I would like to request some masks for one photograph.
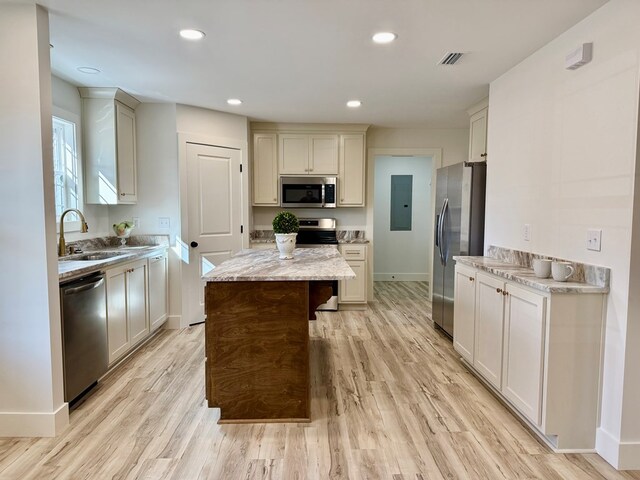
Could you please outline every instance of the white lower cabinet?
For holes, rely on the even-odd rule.
[[[168,315],[168,257],[166,252],[161,255],[154,256],[148,260],[149,266],[148,278],[149,304],[150,331],[154,331],[164,323]]]
[[[166,252],[151,258],[146,258],[113,267],[106,270],[107,286],[107,324],[109,359],[109,365],[113,364],[146,338],[163,323],[167,316],[167,299],[168,295],[167,282],[167,257]]]
[[[551,293],[537,290],[459,263],[456,267],[455,280],[454,326],[454,348],[474,371],[482,377],[522,418],[526,419],[550,446],[559,450],[594,449],[598,419],[598,392],[604,297],[603,293]]]
[[[489,275],[477,273],[476,277],[475,334],[473,366],[496,388],[500,390],[502,377],[503,322],[504,299],[503,290],[505,283],[501,280]]]
[[[541,425],[541,412],[543,377],[546,307],[546,298],[514,285],[508,285],[506,298],[504,330],[504,352],[502,392],[509,401],[523,414],[536,425]]]
[[[143,259],[107,270],[107,317],[109,352],[109,364],[113,363],[148,334],[147,296],[147,260]]]
[[[339,303],[346,304],[366,304],[367,300],[367,266],[366,245],[357,245],[349,244],[339,246],[340,252],[356,275],[354,279],[339,281]]]

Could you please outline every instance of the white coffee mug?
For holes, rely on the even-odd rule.
[[[535,276],[539,278],[547,278],[551,276],[551,265],[552,261],[548,259],[544,259],[534,258],[532,261],[532,265],[534,270]]]
[[[554,280],[562,282],[567,281],[571,276],[575,270],[570,262],[564,262],[554,261],[552,264],[552,275]]]

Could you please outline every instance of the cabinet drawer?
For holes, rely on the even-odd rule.
[[[366,245],[344,245],[340,247],[340,251],[343,256],[347,261],[360,260],[364,261],[366,258]]]

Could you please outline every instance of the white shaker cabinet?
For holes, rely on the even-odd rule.
[[[312,134],[290,133],[280,133],[279,138],[279,173],[285,175],[338,175],[338,134]]]
[[[541,410],[543,379],[543,360],[546,318],[546,298],[517,286],[509,283],[506,287],[506,296],[504,334],[504,351],[502,393],[523,414],[536,425],[541,425]]]
[[[166,321],[168,314],[168,257],[166,251],[165,253],[152,257],[148,259],[148,303],[150,331],[155,331]]]
[[[474,359],[475,327],[476,273],[473,269],[462,266],[457,266],[455,271],[454,318],[454,348],[468,363],[473,363]]]
[[[604,293],[568,292],[563,288],[558,292],[544,291],[458,263],[456,269],[454,316],[454,347],[466,362],[522,419],[526,420],[548,445],[557,450],[579,450],[595,448],[595,434],[598,424],[599,373],[601,359]],[[471,337],[474,341],[472,351],[470,345]],[[475,304],[472,299],[475,287]]]
[[[148,334],[149,330],[147,306],[147,260],[143,259],[110,269],[106,271],[107,283],[107,325],[109,349],[109,363],[112,364]]]
[[[471,108],[467,111],[470,116],[469,158],[470,162],[486,161],[487,157],[487,137],[488,115],[488,99],[485,99]]]
[[[364,206],[365,202],[365,134],[342,134],[340,138],[339,172],[338,189],[338,206]]]
[[[277,135],[274,133],[255,133],[253,137],[253,205],[279,205],[278,160],[278,152]]]
[[[476,277],[477,284],[476,289],[475,318],[475,337],[473,366],[497,389],[501,389],[502,371],[502,359],[504,295],[504,282],[492,276],[477,272]]]
[[[343,280],[339,282],[339,303],[344,304],[366,304],[367,300],[367,266],[366,245],[343,244],[339,248],[340,252],[356,275],[355,279]]]
[[[116,88],[94,88],[80,87],[79,91],[82,97],[83,155],[85,170],[85,204],[131,204],[137,202],[136,126],[134,110],[139,103],[135,98]]]

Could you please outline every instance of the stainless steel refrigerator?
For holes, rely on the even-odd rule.
[[[454,286],[455,278],[454,274],[455,262],[451,257],[461,255],[483,255],[484,241],[486,162],[465,162],[437,169],[436,190],[433,274],[432,314],[434,322],[450,336],[453,336]]]

